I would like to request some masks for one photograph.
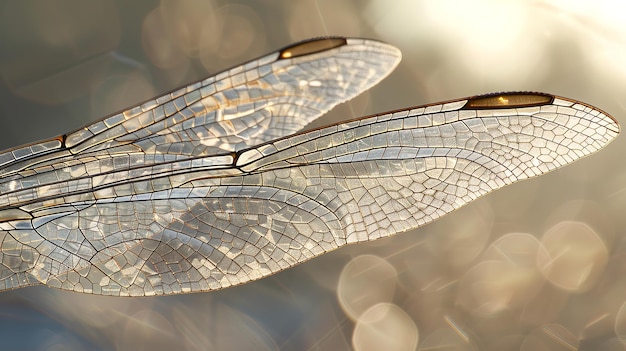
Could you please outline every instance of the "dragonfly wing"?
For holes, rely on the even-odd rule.
[[[36,199],[41,195],[51,196],[60,195],[65,188],[54,191],[40,187],[66,180],[77,180],[73,191],[90,190],[90,178],[98,175],[116,173],[124,181],[121,171],[154,165],[163,168],[174,162],[206,156],[229,153],[294,133],[336,105],[357,95],[373,86],[393,70],[400,60],[400,52],[392,46],[371,40],[333,38],[307,41],[289,47],[109,117],[65,136],[10,150],[0,153],[0,210]],[[19,201],[8,201],[11,196]]]
[[[147,153],[176,154],[199,156],[230,152],[295,133],[339,103],[349,100],[376,84],[390,73],[397,65],[401,57],[399,50],[392,46],[371,40],[336,38],[322,38],[299,43],[268,55],[118,114],[67,136],[66,144],[75,152],[103,150],[130,143]]]
[[[151,295],[214,290],[256,279],[278,272],[346,244],[377,239],[424,225],[485,194],[511,183],[543,174],[595,152],[610,143],[619,133],[618,123],[602,111],[575,101],[544,94],[512,93],[477,97],[400,111],[356,120],[296,135],[238,152],[232,162],[233,168],[228,176],[213,177],[191,172],[177,176],[176,187],[141,198],[93,200],[87,207],[49,221],[35,229],[44,238],[57,236],[56,247],[46,249],[55,253],[40,261],[30,274],[51,286],[80,291],[116,295]]]
[[[252,174],[262,174],[262,185],[271,184],[278,189],[300,193],[317,202],[336,218],[334,233],[337,245],[377,239],[424,225],[490,192],[517,181],[537,176],[556,169],[599,150],[612,141],[620,133],[617,121],[604,112],[580,102],[545,94],[533,93],[506,93],[482,96],[395,112],[352,121],[270,143],[242,152],[236,162],[241,169]]]
[[[16,171],[84,157],[136,153],[151,155],[171,155],[178,158],[204,156],[230,152],[295,133],[338,104],[348,100],[371,88],[390,73],[400,61],[401,55],[397,48],[380,42],[362,39],[322,38],[299,43],[234,68],[108,117],[64,136],[0,153],[0,176],[12,174]],[[158,162],[160,158],[146,156],[144,162]]]

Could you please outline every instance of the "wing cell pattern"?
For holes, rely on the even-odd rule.
[[[273,53],[106,118],[65,136],[0,153],[0,176],[5,177],[26,169],[30,172],[43,173],[53,166],[65,163],[64,166],[89,164],[99,172],[114,170],[118,163],[123,170],[129,162],[152,164],[201,156],[209,156],[234,151],[295,133],[315,119],[340,103],[346,101],[367,90],[388,75],[399,63],[401,55],[397,48],[376,41],[356,39],[345,39],[345,44],[327,50],[290,58],[282,58],[278,52]],[[321,38],[308,43],[326,40]]]
[[[525,93],[524,105],[491,106],[482,99],[480,107],[472,107],[473,98],[425,106],[354,120],[286,137],[268,132],[242,147],[226,129],[210,136],[211,142],[229,144],[232,149],[199,150],[193,141],[205,138],[190,130],[203,124],[192,118],[195,127],[172,123],[167,117],[127,122],[121,117],[67,136],[66,143],[49,141],[29,146],[23,157],[19,148],[10,152],[0,187],[0,290],[40,284],[87,293],[121,296],[146,296],[216,290],[265,277],[347,244],[377,239],[424,225],[485,194],[516,181],[541,175],[602,149],[619,134],[619,126],[611,116],[582,103],[545,94]],[[293,101],[281,109],[298,118],[309,108]],[[150,104],[152,111],[179,100],[173,95],[168,103],[158,99]],[[290,132],[301,125],[281,122],[278,134]],[[179,113],[194,103],[189,99],[176,108]],[[326,109],[320,103],[310,115],[318,115]],[[341,88],[328,88],[319,98],[331,92],[341,93]],[[499,95],[514,101],[517,93]],[[242,125],[239,137],[249,131]],[[294,59],[310,59],[307,54]]]

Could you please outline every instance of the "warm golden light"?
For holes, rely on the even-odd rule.
[[[479,109],[502,108],[506,108],[527,107],[543,105],[551,102],[554,97],[550,95],[541,93],[506,93],[502,94],[493,94],[480,96],[469,99],[465,106],[462,108],[467,109]]]
[[[282,50],[279,57],[284,59],[296,57],[315,53],[327,50],[346,45],[346,40],[343,38],[325,38],[321,39],[316,39],[295,44]]]

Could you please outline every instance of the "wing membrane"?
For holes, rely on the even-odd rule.
[[[162,160],[151,155],[167,155],[170,159],[213,155],[234,151],[297,132],[312,121],[338,104],[352,98],[376,84],[393,70],[400,61],[400,52],[392,46],[371,40],[332,38],[312,40],[300,43],[260,58],[101,120],[63,137],[11,150],[0,154],[0,175],[6,176],[27,168],[31,169],[105,154],[109,157],[131,153],[145,153],[144,163],[157,163]],[[292,48],[300,48],[299,54],[292,57],[285,55]],[[315,47],[309,54],[304,50],[308,47]]]
[[[0,156],[0,207],[9,205],[13,206],[47,196],[75,191],[88,190],[96,186],[91,177],[113,172],[123,181],[125,170],[135,167],[153,173],[148,167],[160,169],[176,166],[185,160],[231,152],[294,133],[339,103],[354,97],[377,83],[395,68],[400,58],[399,50],[386,44],[368,40],[334,38],[313,40],[297,44],[186,87],[104,119],[63,137],[4,152]],[[292,48],[300,48],[299,55],[292,58],[283,57]],[[312,46],[317,49],[308,55],[302,50]],[[326,49],[324,45],[327,41],[333,44]],[[58,183],[72,178],[72,183]]]
[[[191,139],[183,140],[180,148],[159,149],[163,129],[138,132],[162,122],[142,120],[127,134],[93,143],[107,128],[76,143],[66,142],[66,152],[82,144],[80,151],[57,162],[25,168],[5,178],[1,194],[0,221],[1,247],[0,290],[39,284],[75,291],[115,296],[144,296],[215,290],[265,277],[347,244],[377,239],[424,225],[485,194],[516,181],[540,175],[595,152],[610,143],[619,133],[619,124],[607,114],[586,104],[546,94],[508,93],[463,99],[358,119],[270,141],[263,136],[251,138],[255,143],[228,153],[183,153]],[[290,54],[279,54],[297,59],[325,53],[318,47],[298,47]],[[144,139],[154,142],[153,148],[139,147]],[[140,150],[133,153],[121,151],[130,145]],[[153,155],[148,163],[144,157],[148,152]],[[37,157],[23,156],[31,162]]]

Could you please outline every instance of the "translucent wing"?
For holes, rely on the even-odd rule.
[[[599,150],[619,135],[619,124],[608,114],[582,103],[545,94],[513,93],[476,97],[364,118],[296,135],[226,154],[172,162],[166,167],[138,167],[89,177],[91,190],[82,190],[80,179],[29,188],[40,197],[26,202],[27,194],[11,193],[2,228],[6,233],[1,246],[5,288],[43,283],[53,287],[98,294],[141,296],[215,290],[273,274],[348,243],[372,240],[423,225],[489,192],[516,181],[545,173]]]
[[[54,164],[75,164],[78,159],[82,164],[105,155],[124,161],[132,153],[132,163],[155,164],[169,160],[213,155],[230,152],[295,133],[315,119],[340,103],[346,101],[367,90],[389,74],[399,63],[401,56],[399,50],[389,45],[371,40],[336,38],[322,38],[299,43],[260,58],[101,120],[72,133],[46,141],[0,153],[0,177],[6,177],[24,169],[42,172],[41,168]],[[106,165],[100,165],[100,173],[106,171]],[[109,170],[116,170],[114,163]]]

